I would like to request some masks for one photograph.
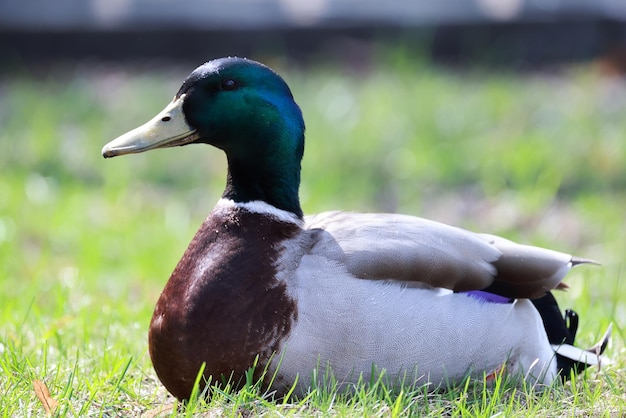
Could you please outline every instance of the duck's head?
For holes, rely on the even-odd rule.
[[[300,178],[300,163],[304,148],[304,124],[301,112],[284,80],[271,69],[255,61],[239,58],[223,58],[210,61],[195,69],[186,79],[172,101],[155,117],[143,125],[115,139],[104,146],[102,153],[105,158],[155,149],[199,143],[207,143],[224,150],[228,159],[228,170],[227,185],[223,197],[240,202],[261,200],[302,217],[298,199],[298,190]]]

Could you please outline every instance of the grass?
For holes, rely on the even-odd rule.
[[[379,59],[380,64],[355,74],[336,64],[301,70],[276,62],[303,109],[307,123],[307,147],[303,169],[302,203],[306,214],[329,209],[405,212],[597,259],[604,267],[576,269],[568,279],[571,291],[557,295],[563,308],[572,306],[581,314],[579,345],[591,345],[609,323],[614,322],[614,337],[609,353],[615,362],[600,372],[591,369],[579,380],[538,394],[497,379],[490,389],[475,381],[443,393],[407,388],[393,391],[381,384],[357,387],[351,396],[320,387],[306,398],[272,402],[252,384],[240,392],[217,392],[210,403],[193,400],[186,410],[178,410],[154,375],[147,353],[147,327],[156,300],[168,276],[195,231],[221,193],[225,178],[225,160],[219,151],[196,145],[103,161],[99,150],[105,142],[150,118],[168,102],[191,67],[156,68],[90,65],[62,66],[46,73],[25,70],[23,74],[3,75],[0,86],[0,264],[0,416],[42,416],[45,410],[35,394],[34,381],[41,380],[57,403],[55,416],[152,416],[159,415],[382,416],[422,415],[427,416],[619,416],[625,414],[626,379],[624,369],[626,309],[622,302],[626,227],[626,140],[626,81],[601,76],[593,66],[562,68],[548,73],[532,74],[442,69],[392,52]]]

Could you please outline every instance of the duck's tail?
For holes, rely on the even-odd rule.
[[[609,361],[602,356],[610,340],[612,326],[610,325],[601,339],[592,347],[588,349],[583,349],[573,346],[578,326],[578,316],[575,311],[569,309],[562,315],[556,300],[551,293],[547,293],[544,297],[531,300],[541,316],[548,339],[556,354],[557,366],[562,379],[567,380],[573,373],[578,374],[590,366],[599,366]]]

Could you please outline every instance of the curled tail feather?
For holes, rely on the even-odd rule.
[[[598,366],[609,361],[602,356],[610,340],[612,326],[610,325],[601,339],[592,347],[588,349],[582,349],[574,346],[575,337],[578,329],[579,318],[575,311],[567,309],[563,317],[556,300],[550,292],[544,296],[532,301],[542,318],[548,339],[556,355],[558,369],[562,379],[567,380],[572,374],[578,374],[590,366]]]

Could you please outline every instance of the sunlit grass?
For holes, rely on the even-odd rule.
[[[282,68],[307,121],[307,141],[303,171],[302,202],[306,214],[329,209],[406,212],[600,260],[604,266],[579,268],[568,279],[571,291],[557,295],[563,307],[573,307],[581,314],[579,344],[591,345],[609,323],[614,322],[614,341],[609,353],[616,361],[603,372],[588,371],[587,379],[539,394],[506,385],[486,390],[478,383],[439,394],[416,390],[395,391],[382,386],[360,387],[350,396],[319,388],[306,399],[274,402],[255,392],[225,393],[192,404],[188,410],[169,409],[166,413],[181,416],[202,411],[230,415],[274,412],[281,415],[427,415],[436,416],[619,415],[625,413],[624,340],[625,306],[622,300],[626,235],[623,212],[626,205],[626,85],[623,80],[602,78],[591,68],[565,69],[553,74],[514,74],[448,70],[388,56],[378,66],[355,75],[330,66],[305,70]],[[168,276],[195,231],[221,193],[225,180],[225,159],[218,150],[191,146],[107,160],[101,159],[100,150],[106,141],[149,119],[169,101],[191,68],[156,68],[150,73],[122,67],[60,67],[48,74],[5,76],[0,82],[0,266],[0,416],[41,416],[44,410],[34,394],[33,380],[43,380],[58,403],[58,416],[135,416],[173,403],[155,377],[147,353],[147,328],[155,301]]]

